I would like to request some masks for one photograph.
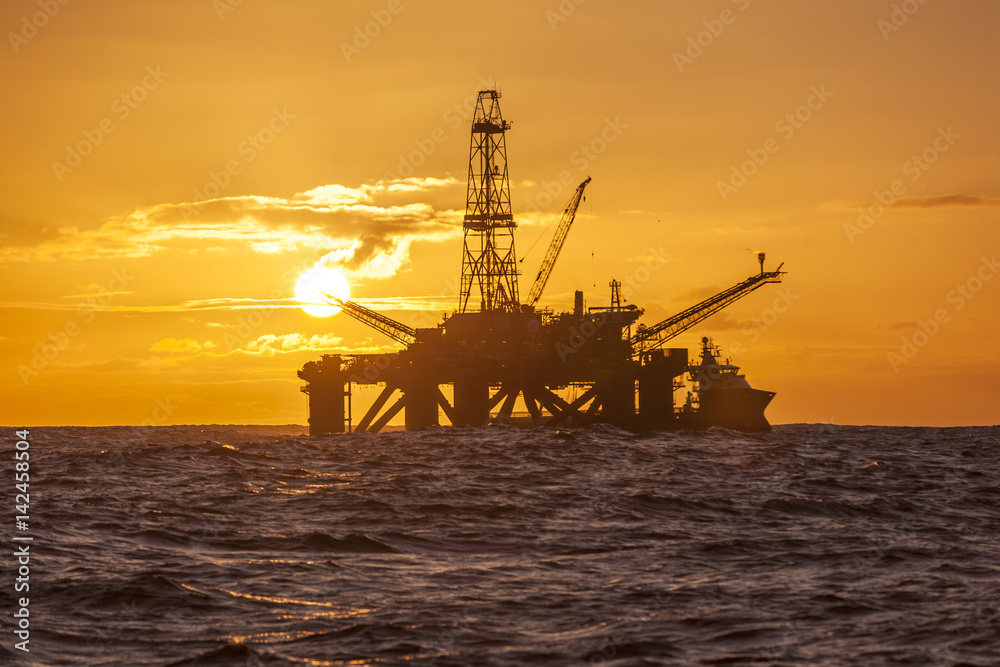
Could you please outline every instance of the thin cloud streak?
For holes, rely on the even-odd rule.
[[[148,313],[275,309],[296,309],[305,304],[293,298],[273,299],[229,298],[191,300],[180,304],[138,305],[84,303],[76,304],[37,302],[0,302],[0,309],[52,311],[75,311],[82,308],[95,312]],[[457,305],[457,297],[449,299],[438,296],[403,296],[366,299],[351,300],[368,308],[383,311],[441,312],[454,310]]]
[[[964,194],[940,194],[936,195],[902,196],[893,200],[888,204],[888,208],[927,209],[957,207],[980,208],[993,208],[1000,207],[1000,197]],[[855,211],[860,208],[866,208],[880,203],[875,201],[854,202],[844,201],[832,201],[821,203],[817,210],[822,211]]]

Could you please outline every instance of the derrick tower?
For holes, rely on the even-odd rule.
[[[511,126],[510,122],[503,120],[499,104],[500,92],[496,90],[479,91],[476,109],[472,125],[466,210],[464,218],[464,242],[459,312],[466,312],[474,289],[480,296],[480,310],[513,312],[519,309],[517,270],[513,233],[516,223],[512,217],[506,154],[505,133]]]

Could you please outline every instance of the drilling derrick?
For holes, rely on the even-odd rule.
[[[500,93],[496,90],[485,90],[478,93],[478,100],[472,125],[466,212],[464,218],[464,244],[459,312],[467,312],[470,298],[475,288],[480,295],[480,310],[514,312],[519,308],[516,258],[513,234],[516,224],[512,216],[506,155],[505,131],[512,125],[502,118],[499,105]]]

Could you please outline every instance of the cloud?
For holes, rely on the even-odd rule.
[[[724,312],[714,314],[705,320],[699,327],[705,330],[714,331],[730,331],[738,329],[742,326],[743,322],[734,318],[731,314]]]
[[[153,304],[139,305],[91,303],[73,304],[42,302],[0,302],[0,309],[54,311],[78,311],[82,308],[94,312],[141,313],[195,312],[204,311],[249,310],[298,309],[302,304],[293,298],[256,299],[224,297],[212,299],[190,300],[177,304]],[[438,312],[454,310],[457,305],[457,294],[444,293],[440,295],[424,295],[359,299],[353,300],[363,306],[382,312],[395,311]],[[207,327],[225,327],[230,325],[207,321]],[[186,321],[195,322],[194,318],[182,318]]]
[[[82,309],[95,312],[151,313],[220,310],[268,310],[278,308],[300,308],[299,302],[293,298],[260,299],[246,298],[217,298],[201,300],[189,300],[179,304],[155,304],[149,305],[103,304],[92,302],[73,304],[41,302],[0,302],[0,308],[18,310],[80,311]]]
[[[227,351],[217,351],[223,349],[213,340],[200,342],[192,338],[164,338],[154,343],[149,349],[154,352],[173,354],[195,354],[195,356],[205,356],[222,357],[237,353],[243,353],[256,356],[272,356],[306,351],[313,352],[328,352],[334,349],[340,349],[344,338],[331,334],[315,334],[311,336],[297,333],[287,334],[265,334],[251,340],[241,342]]]
[[[697,233],[702,235],[723,236],[746,235],[761,235],[768,234],[775,231],[776,227],[769,227],[761,225],[752,227],[742,226],[713,227],[705,229]]]
[[[889,204],[890,208],[928,209],[952,207],[991,208],[1000,207],[1000,197],[993,197],[980,195],[958,194],[940,194],[938,195],[904,196],[896,198]],[[862,208],[866,208],[877,203],[873,201],[860,202],[838,201],[829,201],[820,205],[817,210],[824,211],[852,211]]]
[[[458,297],[457,292],[453,295],[445,294],[438,296],[417,296],[383,297],[360,299],[354,300],[359,304],[378,312],[404,311],[423,312],[431,312],[435,313],[454,310],[458,305]]]
[[[208,349],[216,347],[215,343],[211,341],[201,344],[191,338],[178,339],[176,338],[165,338],[158,341],[151,346],[150,350],[160,352],[175,352],[184,353],[197,352],[203,349]]]
[[[370,354],[387,352],[394,348],[389,345],[377,345],[369,338],[350,345],[344,345],[344,339],[331,333],[308,335],[297,333],[286,334],[263,334],[253,339],[240,341],[231,346],[221,345],[212,340],[200,342],[190,338],[164,338],[151,345],[150,351],[171,354],[188,354],[187,359],[198,357],[225,357],[235,354],[242,354],[260,357],[272,357],[278,355],[306,352],[333,352],[349,354]]]
[[[717,294],[725,288],[718,285],[703,285],[701,286],[691,287],[677,294],[672,300],[672,302],[679,305],[677,310],[682,310],[701,302]]]
[[[306,351],[329,351],[339,346],[344,338],[329,334],[316,334],[311,337],[296,333],[279,335],[271,334],[266,334],[244,344],[240,349],[245,352],[255,355],[272,356],[276,354]]]
[[[934,208],[959,206],[966,207],[1000,207],[1000,198],[976,195],[956,194],[945,194],[941,195],[902,197],[895,200],[892,205],[893,208]]]
[[[640,209],[626,209],[618,211],[618,215],[662,215],[659,213],[651,212]],[[666,215],[670,215],[669,213]]]
[[[322,352],[338,354],[380,354],[398,350],[398,345],[383,337],[377,342],[370,337],[346,345],[343,338],[332,334],[318,334],[310,336],[296,333],[291,334],[268,334],[262,335],[253,340],[244,343],[227,354],[238,353],[269,357],[281,354],[288,354],[302,352]]]
[[[0,246],[0,257],[11,261],[66,260],[148,257],[165,250],[210,251],[245,249],[264,254],[284,253],[305,249],[325,250],[327,264],[334,263],[352,279],[385,279],[407,268],[410,248],[415,241],[440,241],[460,236],[462,212],[448,207],[449,203],[464,202],[457,179],[407,178],[351,187],[335,184],[320,186],[288,197],[232,196],[197,202],[169,203],[136,209],[121,217],[113,218],[92,229],[63,227],[35,242]]]

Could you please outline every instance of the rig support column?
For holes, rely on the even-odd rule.
[[[489,382],[482,377],[470,377],[462,379],[457,379],[454,383],[454,410],[456,419],[455,426],[465,425],[478,426],[485,425],[489,418]]]
[[[342,357],[334,355],[323,355],[320,362],[309,362],[298,373],[299,377],[308,383],[301,390],[309,396],[309,435],[316,435],[345,432],[346,416],[346,403],[349,397],[348,378],[342,370]]]
[[[676,418],[674,412],[673,394],[675,377],[683,374],[687,364],[687,349],[657,349],[643,354],[638,380],[638,400],[641,428],[645,430],[667,430],[676,427]]]
[[[404,409],[405,429],[409,430],[425,428],[439,425],[438,412],[438,393],[436,383],[432,380],[411,380],[404,389],[405,400]]]
[[[634,428],[636,395],[635,388],[635,379],[633,374],[624,372],[631,369],[618,369],[614,376],[603,382],[598,394],[601,400],[602,406],[601,420],[622,429]]]

